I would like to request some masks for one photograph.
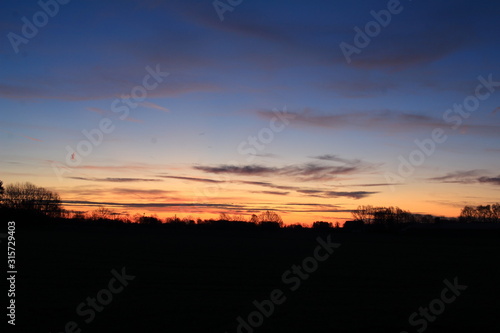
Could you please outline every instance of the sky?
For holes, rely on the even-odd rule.
[[[414,213],[456,217],[463,206],[500,202],[500,26],[498,22],[500,3],[493,1],[427,0],[353,1],[171,0],[121,1],[73,0],[3,0],[0,13],[0,178],[4,183],[29,182],[58,192],[67,210],[88,211],[103,205],[119,214],[215,218],[221,213],[248,217],[270,209],[278,212],[286,223],[341,222],[351,219],[351,211],[361,205],[396,206]]]

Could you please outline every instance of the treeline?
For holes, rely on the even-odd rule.
[[[354,229],[365,227],[365,229],[397,229],[409,225],[420,224],[441,223],[445,222],[454,223],[496,223],[500,222],[500,204],[496,204],[473,207],[469,206],[465,206],[462,210],[459,218],[444,218],[431,215],[415,214],[397,207],[388,207],[360,206],[352,212],[353,220],[345,222],[344,227]]]
[[[359,206],[352,214],[354,220],[369,225],[388,225],[397,224],[420,223],[433,223],[438,221],[441,219],[432,215],[414,214],[409,211],[396,207],[376,207],[369,205],[365,206]]]
[[[0,211],[3,217],[13,219],[17,216],[28,216],[32,218],[39,218],[43,219],[58,218],[62,217],[65,213],[59,195],[55,192],[34,185],[30,183],[20,183],[10,184],[4,187],[2,181],[0,181]]]
[[[125,216],[118,214],[107,208],[101,206],[95,210],[85,213],[82,212],[70,214],[66,218],[82,221],[87,220],[87,221],[102,222],[118,221],[127,224],[156,225],[165,224],[177,226],[208,225],[220,225],[230,224],[234,226],[238,225],[242,226],[244,225],[248,226],[252,225],[278,229],[284,227],[283,221],[280,215],[272,211],[266,211],[258,215],[253,214],[248,220],[242,215],[232,215],[225,213],[221,213],[218,219],[206,219],[204,220],[190,216],[180,218],[175,215],[164,219],[159,218],[157,215],[136,214],[132,216]]]
[[[17,183],[4,186],[0,180],[0,216],[12,220],[24,220],[34,223],[42,221],[68,221],[84,223],[115,224],[164,225],[180,227],[197,226],[220,228],[226,227],[248,229],[257,227],[267,229],[301,229],[310,227],[300,223],[285,225],[280,215],[273,211],[266,211],[259,214],[254,214],[247,218],[243,215],[231,215],[224,212],[219,215],[218,219],[206,219],[194,218],[190,216],[181,218],[175,216],[162,219],[155,215],[138,214],[131,216],[117,213],[105,207],[100,207],[90,212],[71,212],[63,209],[61,199],[57,193],[29,183]],[[352,213],[353,220],[345,222],[344,229],[385,230],[396,230],[408,225],[447,222],[470,223],[500,223],[500,204],[496,204],[473,207],[469,206],[464,207],[458,219],[446,219],[429,215],[415,214],[397,207],[358,206]],[[340,228],[339,222],[334,225],[330,222],[317,221],[312,224],[312,229],[323,229]]]
[[[469,223],[477,222],[488,223],[496,223],[500,222],[500,204],[498,203],[491,205],[482,205],[474,207],[470,206],[465,206],[462,210],[459,219],[460,222]]]

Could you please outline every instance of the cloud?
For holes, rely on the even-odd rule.
[[[73,170],[95,170],[109,172],[114,172],[118,171],[123,172],[151,172],[161,170],[170,169],[169,165],[161,164],[137,163],[132,164],[125,164],[103,165],[81,165],[72,167]],[[48,163],[54,163],[63,165],[64,163],[58,162],[60,161],[47,160]]]
[[[263,191],[255,192],[257,191],[252,191],[252,193],[260,193],[265,194],[278,195],[285,196],[283,195],[287,195],[291,192],[287,192],[271,191]]]
[[[337,205],[325,204],[290,203],[280,204],[271,204],[261,203],[253,206],[232,204],[218,203],[159,203],[153,202],[137,203],[109,201],[105,202],[88,200],[63,200],[63,204],[67,206],[78,207],[87,207],[91,208],[103,206],[112,208],[133,209],[148,209],[151,211],[163,212],[168,211],[177,212],[181,211],[191,213],[205,213],[209,212],[214,214],[218,214],[222,211],[229,211],[241,214],[252,214],[271,209],[281,213],[349,213],[353,210],[343,209]]]
[[[478,178],[478,181],[481,183],[486,183],[496,185],[500,185],[500,175],[496,176],[498,177],[482,177]]]
[[[278,176],[291,177],[301,181],[311,181],[328,180],[333,179],[341,175],[351,174],[362,171],[361,168],[355,165],[347,165],[337,166],[321,165],[313,163],[306,163],[308,164],[286,166],[284,167],[268,167],[260,165],[234,166],[236,165],[221,165],[213,167],[207,166],[193,166],[194,169],[208,173],[221,174],[231,174],[243,176]]]
[[[358,184],[340,185],[334,185],[337,187],[371,187],[390,186],[399,186],[404,184],[402,183],[367,183],[363,184]]]
[[[295,190],[300,189],[297,187],[290,186],[278,185],[267,182],[247,181],[234,181],[234,182],[243,184],[261,186],[275,189],[284,190]]]
[[[337,155],[330,154],[326,154],[324,155],[314,156],[310,158],[312,158],[325,161],[330,161],[337,162],[345,164],[354,165],[358,165],[362,163],[364,163],[359,159],[348,159],[342,158]]]
[[[345,197],[355,199],[361,199],[369,196],[375,194],[380,193],[378,192],[359,191],[349,192],[325,191],[322,195],[322,197],[327,198],[332,198]]]
[[[294,117],[291,126],[309,128],[322,128],[342,130],[351,129],[389,133],[406,133],[409,131],[418,131],[425,130],[430,132],[436,128],[449,128],[451,133],[452,124],[445,123],[443,119],[417,113],[397,111],[388,109],[368,111],[359,111],[336,113],[320,113],[310,108],[305,108],[300,112],[296,112],[290,111],[287,113]],[[461,127],[462,131],[477,135],[489,135],[496,136],[500,135],[499,126],[491,123],[485,124],[475,124],[469,123]],[[272,112],[267,110],[256,110],[256,115],[267,120],[271,120],[276,115]]]
[[[87,206],[104,206],[117,207],[140,208],[157,208],[180,207],[199,207],[212,208],[233,209],[235,208],[240,209],[244,206],[240,205],[229,204],[203,203],[132,203],[110,202],[102,202],[79,200],[63,200],[62,203],[66,205]]]
[[[43,142],[43,140],[38,139],[24,135],[21,135],[24,137],[30,140],[39,142]]]
[[[108,190],[113,194],[119,194],[124,195],[122,194],[143,195],[147,195],[158,196],[176,193],[176,191],[167,190],[155,189],[145,189],[125,188],[115,188]]]
[[[146,107],[163,111],[168,112],[170,112],[170,110],[166,108],[151,102],[143,102],[139,105]]]
[[[13,132],[1,129],[0,130],[1,131],[7,133],[11,135],[18,136],[28,139],[32,141],[41,142],[43,142],[43,140],[42,140],[28,136],[20,134],[13,133]]]
[[[457,171],[449,173],[443,176],[438,177],[428,178],[428,180],[446,183],[455,183],[468,184],[477,182],[477,177],[485,171],[481,170],[474,169],[476,170],[461,171]]]
[[[108,75],[113,77],[105,79],[98,73],[94,76],[88,76],[94,70],[89,70],[86,76],[75,82],[68,82],[55,78],[38,78],[28,77],[14,85],[10,83],[4,83],[0,82],[0,97],[16,100],[51,100],[74,101],[108,100],[112,101],[121,96],[127,97],[135,86],[132,82],[136,81],[148,73],[145,72],[141,73],[124,73],[118,69],[107,69],[113,72]],[[188,78],[177,79],[174,81],[168,78],[155,89],[148,92],[148,97],[152,98],[175,97],[189,93],[200,92],[210,92],[219,91],[223,88],[212,82],[203,82]],[[152,103],[143,106],[151,107],[165,111],[169,110]],[[98,108],[94,108],[90,111],[96,112]],[[113,81],[115,84],[111,86],[109,81]],[[40,81],[38,85],[36,81]]]
[[[472,184],[479,183],[483,183],[495,185],[500,185],[500,176],[494,177],[484,176],[485,170],[473,169],[475,170],[461,171],[457,171],[446,174],[448,175],[438,177],[428,178],[428,180],[440,182],[445,183]]]
[[[72,179],[88,181],[101,182],[116,182],[120,183],[125,182],[154,182],[163,181],[159,179],[135,178],[103,178],[83,177],[66,177]]]
[[[361,199],[369,196],[375,194],[380,193],[378,192],[357,191],[351,192],[335,191],[313,190],[298,190],[297,192],[309,195],[309,196],[325,198],[336,198],[343,197],[355,199]]]
[[[347,191],[333,191],[324,189],[312,188],[305,188],[293,186],[281,186],[266,182],[259,182],[239,181],[245,184],[262,186],[267,187],[284,190],[293,191],[313,197],[330,198],[346,197],[348,198],[359,199],[367,197],[371,195],[379,193],[380,192],[356,191],[351,192]],[[373,184],[373,186],[381,186],[387,184]],[[274,191],[270,191],[271,194]],[[283,193],[282,191],[277,193]]]
[[[429,5],[413,3],[409,4],[400,15],[398,24],[390,25],[359,54],[354,54],[350,66],[362,69],[384,69],[392,71],[402,70],[434,62],[447,57],[459,51],[485,41],[488,35],[487,30],[488,23],[492,18],[492,13],[496,11],[494,6],[491,2],[481,8],[468,1],[442,1],[433,3],[433,12],[428,11]],[[345,41],[352,45],[355,33],[352,29]],[[337,59],[339,63],[345,60],[339,48]],[[449,7],[453,7],[453,14],[450,15]],[[361,26],[367,22],[358,22]],[[405,11],[412,11],[412,15]]]
[[[197,182],[210,183],[223,183],[224,181],[215,180],[211,179],[203,178],[187,177],[177,176],[167,176],[159,175],[158,177],[164,178],[175,179],[191,181]]]
[[[208,173],[223,174],[233,174],[250,176],[259,175],[270,175],[275,173],[280,169],[272,167],[266,167],[257,165],[241,166],[243,167],[231,165],[221,165],[216,167],[200,166],[194,166],[193,169],[201,171]]]
[[[379,130],[395,132],[405,131],[409,129],[431,129],[446,125],[441,119],[437,119],[429,116],[386,109],[382,110],[349,112],[330,114],[320,114],[310,108],[304,108],[301,113],[289,111],[288,113],[295,116],[292,126],[296,126],[317,127],[339,129],[354,128],[358,128],[366,130]],[[256,115],[269,120],[276,115],[272,112],[267,110],[258,110]]]

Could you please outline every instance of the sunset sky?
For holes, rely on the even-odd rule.
[[[59,0],[62,4],[47,0],[49,16],[35,0],[4,0],[0,12],[0,148],[0,179],[6,184],[27,181],[59,192],[66,209],[78,211],[92,210],[102,205],[122,214],[138,213],[215,218],[221,213],[249,215],[275,209],[287,223],[308,223],[316,221],[344,222],[358,205],[395,206],[416,213],[458,217],[462,206],[500,202],[500,3],[493,1],[422,0],[360,1],[263,1],[259,0],[219,1],[217,9],[212,0],[136,1]]]

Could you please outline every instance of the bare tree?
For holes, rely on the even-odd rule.
[[[476,208],[477,214],[479,221],[483,222],[487,222],[491,221],[492,215],[491,206],[489,205],[483,206],[481,205]]]
[[[224,212],[219,214],[219,220],[224,221],[230,221],[232,220],[229,214],[228,214]]]
[[[269,211],[267,211],[262,213],[258,216],[258,220],[260,223],[267,222],[273,222],[277,223],[281,226],[283,226],[283,221],[279,214],[278,214],[275,212]]]
[[[366,205],[368,206],[358,206],[357,210],[351,212],[352,215],[355,220],[362,221],[367,224],[368,224],[372,223],[373,219],[373,215],[375,211],[374,207],[370,205]]]
[[[259,221],[259,219],[257,215],[256,214],[252,214],[251,218],[249,220],[250,223],[255,223],[256,225]]]
[[[500,222],[500,204],[498,203],[491,205],[492,214],[492,218],[494,222]]]
[[[463,208],[459,217],[460,221],[465,222],[500,222],[500,204],[497,203],[492,205],[480,205],[476,207],[466,206]]]
[[[144,215],[140,217],[138,223],[146,225],[158,225],[162,224],[161,220],[159,219],[157,215],[153,214],[154,215],[148,216]]]
[[[3,181],[0,180],[0,197],[3,195],[5,190],[4,189],[3,185]]]
[[[473,222],[476,218],[475,214],[475,210],[473,207],[469,206],[465,206],[462,210],[459,219],[463,222]]]
[[[112,218],[114,214],[115,213],[111,210],[102,206],[94,210],[90,213],[90,218],[93,220],[100,220],[100,219],[104,220],[108,220]]]
[[[42,187],[38,187],[30,183],[26,182],[27,183],[18,183],[7,185],[4,192],[3,204],[7,207],[13,209],[34,212],[40,212],[51,217],[59,217],[63,211],[59,195],[55,192],[50,191]]]
[[[232,221],[237,221],[241,222],[242,221],[246,221],[245,216],[241,214],[236,214],[232,216]]]

